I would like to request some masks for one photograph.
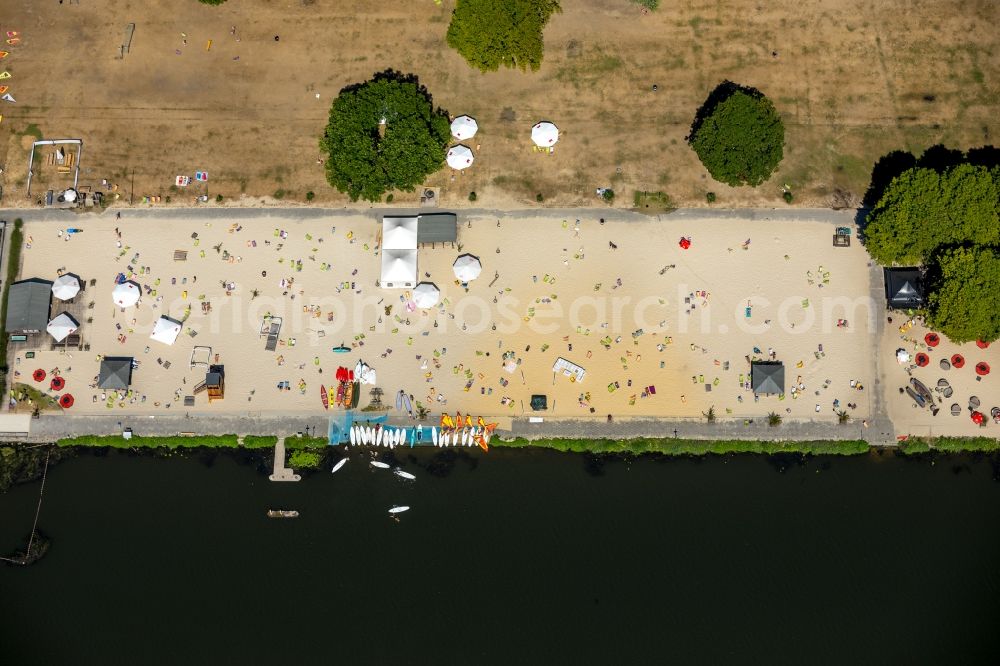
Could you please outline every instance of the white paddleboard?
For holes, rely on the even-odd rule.
[[[333,466],[331,473],[334,473],[341,469],[348,461],[348,458],[345,457]]]
[[[357,442],[357,434],[355,428],[352,426],[349,431],[350,444],[354,446]]]
[[[376,461],[371,461],[371,465],[378,468],[387,469],[391,466],[387,464],[382,462]]]
[[[438,433],[436,427],[432,427],[431,434],[433,443],[435,447],[439,446],[439,440]]]
[[[397,468],[398,469],[394,470],[395,474],[405,479],[411,480],[415,480],[416,478],[414,475]]]
[[[394,506],[387,511],[391,514],[396,514],[404,512],[409,510],[410,506]]]

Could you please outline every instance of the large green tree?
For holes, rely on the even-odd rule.
[[[772,102],[756,89],[738,85],[727,81],[716,88],[697,113],[688,140],[704,166],[715,180],[734,186],[748,185],[757,187],[769,178],[783,158],[784,126]]]
[[[387,71],[376,75],[373,79],[344,89],[333,103],[320,147],[327,154],[326,175],[328,182],[353,200],[379,201],[389,189],[411,191],[423,182],[426,176],[442,166],[450,133],[448,116],[444,110],[434,107],[430,95],[418,82],[416,76]]]
[[[543,30],[552,13],[560,11],[559,0],[458,0],[447,33],[447,43],[455,49],[473,66],[484,72],[498,70],[501,65],[511,68],[539,70],[543,54]]]
[[[1000,338],[1000,253],[995,249],[987,247],[958,247],[941,252],[936,258],[929,272],[928,324],[933,328],[940,331],[953,341],[959,343],[980,339],[994,341]]]
[[[870,254],[881,264],[922,264],[940,246],[953,244],[1000,245],[1000,168],[963,164],[942,170],[918,167],[909,169],[893,179],[866,220],[865,243]]]

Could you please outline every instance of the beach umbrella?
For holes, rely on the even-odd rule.
[[[63,312],[48,323],[46,330],[54,338],[56,342],[60,342],[64,340],[78,329],[79,325],[77,321],[67,313]]]
[[[553,145],[558,141],[559,131],[557,127],[551,122],[544,121],[538,123],[532,127],[531,136],[534,143],[539,146],[546,147]]]
[[[468,282],[477,278],[481,274],[482,266],[480,260],[472,254],[462,254],[456,260],[453,265],[453,270],[456,278],[463,282]]]
[[[940,337],[936,333],[930,332],[926,334],[924,339],[926,344],[931,347],[936,347],[940,342]]]
[[[951,363],[953,367],[959,369],[963,367],[965,362],[964,357],[960,354],[954,354],[951,358]]]
[[[679,246],[683,249],[688,249],[691,245],[691,240],[686,237],[682,237],[679,242]]]
[[[474,156],[472,150],[466,146],[462,145],[457,145],[448,150],[446,159],[448,166],[457,170],[461,170],[470,167],[474,160]]]
[[[990,367],[988,363],[984,362],[980,362],[976,364],[975,369],[977,375],[982,376],[988,375],[990,371]]]
[[[985,349],[989,347],[990,343],[986,341],[979,339],[981,340],[977,340],[976,345],[981,349]]]
[[[929,356],[924,353],[918,353],[915,358],[916,365],[920,367],[924,367],[928,365],[929,361]]]
[[[81,286],[78,277],[70,273],[66,273],[57,278],[53,283],[52,288],[52,292],[55,297],[61,300],[68,300],[73,298],[79,293]]]
[[[46,377],[46,373],[43,369],[39,368],[34,371],[32,375],[34,381],[39,382],[43,381]]]
[[[51,380],[50,385],[51,390],[58,392],[62,390],[65,386],[65,381],[62,377],[58,376],[53,376]]]
[[[73,395],[67,393],[60,396],[59,401],[60,406],[65,409],[72,407],[75,401]]]
[[[440,292],[438,288],[435,284],[428,282],[422,282],[417,284],[413,291],[413,300],[416,306],[423,309],[430,308],[437,304],[440,298]]]
[[[451,135],[458,139],[463,140],[471,138],[478,132],[478,124],[476,120],[467,115],[463,115],[454,119],[451,124]]]
[[[121,307],[128,307],[136,304],[141,296],[141,290],[138,284],[132,281],[126,281],[115,286],[112,296],[115,304]]]
[[[970,416],[974,423],[978,425],[983,425],[985,418],[981,412],[977,411],[973,411]]]
[[[178,321],[162,315],[157,321],[149,338],[168,345],[173,345],[182,329],[182,324]]]

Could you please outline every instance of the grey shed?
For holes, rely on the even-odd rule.
[[[782,362],[774,361],[758,361],[752,363],[751,378],[752,389],[755,394],[780,394],[784,393],[784,366]]]
[[[103,389],[127,389],[131,382],[133,357],[105,357],[101,363],[98,382],[98,386]]]
[[[9,289],[7,314],[5,324],[5,330],[9,333],[35,333],[45,331],[49,318],[53,282],[36,278],[32,278],[12,283]]]

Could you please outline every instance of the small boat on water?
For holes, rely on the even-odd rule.
[[[416,478],[414,475],[397,468],[394,471],[394,473],[402,478],[410,480],[415,480]]]
[[[269,509],[266,515],[270,518],[294,518],[299,517],[299,512],[295,510],[289,510]]]
[[[387,464],[379,461],[371,461],[371,465],[376,468],[389,469],[391,466]]]
[[[339,470],[348,462],[348,458],[345,457],[333,466],[331,473],[335,473]]]
[[[396,514],[404,512],[409,510],[410,506],[394,506],[387,511],[391,514]]]

